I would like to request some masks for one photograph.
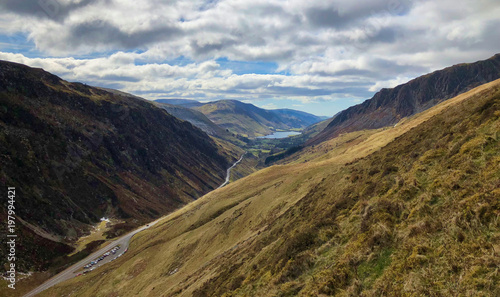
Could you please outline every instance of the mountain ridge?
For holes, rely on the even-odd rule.
[[[322,120],[324,118],[304,112],[288,109],[269,110],[260,108],[252,104],[246,103],[236,100],[221,100],[207,103],[200,106],[190,107],[205,114],[213,122],[223,128],[244,136],[251,137],[264,136],[272,133],[277,130],[285,130],[302,129],[307,127]]]
[[[186,107],[200,106],[204,104],[196,100],[186,99],[156,99],[155,102],[168,104],[172,105],[176,105]]]
[[[179,119],[189,122],[211,136],[216,137],[229,142],[238,146],[244,145],[245,144],[229,131],[220,127],[214,123],[207,117],[201,112],[191,108],[185,107],[182,105],[177,105],[165,103],[161,103],[164,101],[155,100],[155,104],[164,109],[170,114]]]
[[[477,86],[500,78],[500,53],[488,59],[472,63],[463,63],[448,67],[416,78],[406,83],[390,89],[385,88],[376,93],[372,98],[338,113],[323,131],[307,142],[307,145],[315,145],[344,133],[367,129],[375,129],[395,124],[403,118],[423,111],[443,101],[456,96]]]

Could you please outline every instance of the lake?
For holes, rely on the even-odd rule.
[[[289,136],[292,136],[301,134],[301,132],[291,131],[284,131],[280,132],[275,132],[272,134],[260,137],[257,138],[273,139],[276,139],[285,138]]]

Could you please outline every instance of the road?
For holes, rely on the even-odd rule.
[[[136,234],[154,225],[159,221],[166,217],[162,217],[127,234],[109,243],[104,247],[93,253],[87,257],[63,271],[47,281],[24,296],[25,297],[29,297],[34,296],[51,287],[62,282],[77,276],[79,273],[83,272],[83,267],[101,256],[116,246],[120,246],[120,248],[115,255],[111,255],[105,258],[96,265],[92,266],[96,268],[110,262],[116,256],[122,255],[128,248],[131,238]],[[227,169],[226,181],[217,188],[217,189],[221,188],[229,182],[231,169],[235,167],[243,158],[245,152],[238,161],[235,162],[231,167]]]
[[[128,248],[130,240],[134,235],[144,230],[149,228],[157,223],[161,218],[141,227],[109,243],[104,247],[63,271],[47,281],[24,296],[25,297],[29,297],[34,296],[47,289],[59,283],[75,277],[82,272],[82,268],[90,262],[98,258],[105,253],[111,249],[116,246],[120,246],[120,248],[115,255],[117,256],[123,254]],[[115,257],[110,255],[103,260],[99,262],[99,265],[95,265],[96,268],[111,261]]]
[[[224,187],[225,185],[229,183],[230,178],[230,174],[231,170],[232,169],[239,163],[241,162],[243,158],[246,153],[246,151],[240,158],[239,160],[234,163],[231,167],[227,169],[226,178],[225,182],[218,187],[217,189]]]

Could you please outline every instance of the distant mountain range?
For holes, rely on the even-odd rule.
[[[200,106],[204,104],[200,102],[195,100],[185,99],[156,99],[158,100],[154,100],[158,103],[163,103],[173,105],[178,105],[186,107]]]
[[[233,133],[219,126],[214,123],[209,119],[201,112],[197,110],[179,105],[174,105],[165,103],[161,103],[169,100],[156,100],[155,103],[160,107],[166,110],[170,114],[175,117],[189,122],[211,136],[216,137],[234,144],[237,145],[245,145],[241,140],[237,139]]]
[[[184,107],[180,105],[176,105],[164,103],[160,103],[157,99],[157,105],[166,110],[170,114],[178,118],[189,122],[195,126],[199,128],[209,135],[216,136],[220,135],[226,131],[212,122],[202,113],[194,109]]]
[[[231,152],[225,151],[206,134],[191,124],[177,119],[151,102],[119,91],[96,88],[78,83],[70,83],[45,71],[10,62],[0,61],[0,181],[3,187],[17,187],[16,215],[26,222],[17,226],[29,234],[21,247],[28,258],[46,261],[56,255],[50,254],[55,249],[51,239],[39,234],[49,234],[55,241],[68,242],[82,235],[103,216],[113,216],[135,226],[167,213],[218,187],[225,179],[226,170],[236,159]],[[41,263],[28,260],[23,263],[29,267]],[[63,245],[60,250],[68,250]]]
[[[256,137],[270,134],[277,130],[285,130],[302,129],[326,119],[328,117],[320,117],[305,112],[289,109],[279,109],[269,110],[260,108],[254,105],[235,100],[223,100],[206,103],[197,103],[190,100],[156,100],[156,102],[178,105],[196,110],[202,113],[215,124],[231,132],[248,137]],[[179,115],[181,119],[183,115]]]
[[[374,129],[396,124],[403,118],[410,116],[425,110],[439,103],[487,82],[500,78],[500,53],[489,59],[473,63],[455,65],[417,78],[391,89],[383,89],[378,92],[370,99],[358,105],[349,108],[337,114],[324,130],[308,142],[309,145],[318,144],[323,141],[333,138],[343,133],[368,129]]]

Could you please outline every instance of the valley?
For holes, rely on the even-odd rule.
[[[270,163],[268,157],[285,153],[289,149],[293,150],[321,131],[316,126],[323,128],[323,123],[329,122],[330,120],[300,111],[285,109],[265,110],[250,104],[228,100],[204,103],[191,100],[160,99],[155,101],[157,105],[173,115],[190,123],[199,128],[212,137],[223,140],[248,152],[249,161],[247,169],[243,169],[244,174],[237,174],[236,176],[242,177],[266,166]],[[262,131],[257,133],[254,131]]]
[[[222,100],[218,101],[198,104],[189,103],[185,105],[181,104],[180,105],[200,112],[203,114],[215,124],[228,131],[246,138],[253,138],[268,135],[280,131],[301,130],[326,118],[294,110],[288,109],[276,109],[266,110],[250,104],[234,100]],[[166,103],[169,100],[164,100],[160,102]]]
[[[98,250],[94,252],[65,270],[52,277],[39,286],[25,294],[22,296],[29,297],[34,296],[55,285],[68,280],[91,272],[97,268],[116,260],[127,252],[131,240],[133,236],[153,226],[158,222],[162,220],[167,219],[169,215],[167,215],[143,226],[117,239],[113,239],[112,241],[100,240],[101,244]],[[102,220],[100,224],[96,227],[97,230],[90,235],[79,239],[89,243],[95,242],[95,239],[103,239],[103,229],[107,229],[106,223],[110,220]],[[220,185],[217,189],[224,187],[225,185],[229,183],[231,176],[231,170],[239,163],[243,160],[244,154],[233,165],[227,169],[226,178],[223,184]],[[21,285],[21,291],[25,291],[28,287]],[[113,253],[110,258],[109,250],[113,249]]]
[[[301,133],[297,131],[277,131],[272,134],[271,134],[264,136],[259,137],[259,138],[272,139],[279,139],[288,137],[293,136],[300,135]]]
[[[295,1],[174,0],[112,1],[102,0],[26,1],[4,0],[0,2],[0,184],[4,198],[0,212],[0,297],[449,297],[500,297],[500,37],[500,2],[496,0],[411,1],[369,0]]]
[[[168,216],[156,220],[129,233],[113,241],[103,244],[104,246],[84,259],[75,264],[54,276],[44,283],[23,296],[28,297],[34,296],[47,289],[62,282],[70,279],[93,271],[94,269],[106,264],[121,257],[128,249],[130,241],[134,235],[147,229],[153,226],[160,221],[168,218]],[[95,259],[103,255],[114,247],[118,248],[119,250],[116,256],[108,258],[104,261],[100,262],[99,265],[89,269],[85,267]],[[220,185],[217,189],[224,187],[225,185],[229,183],[231,175],[231,171],[236,165],[242,161],[244,155],[242,155],[232,166],[227,169],[226,178],[223,184]],[[103,221],[98,228],[105,228],[103,225],[107,222]],[[108,254],[105,256],[109,256],[109,252]]]
[[[68,82],[45,71],[14,63],[0,61],[0,179],[4,185],[15,186],[20,198],[16,205],[19,218],[18,235],[23,239],[18,248],[23,252],[16,263],[19,271],[39,272],[47,277],[92,253],[106,239],[120,236],[137,227],[172,211],[214,189],[224,182],[226,170],[244,151],[230,144],[218,143],[190,124],[177,119],[145,100],[125,93]],[[78,239],[89,234],[91,229],[103,217],[112,217],[116,223],[99,238],[80,246]],[[0,249],[0,256],[5,259],[5,249]],[[2,210],[0,216],[4,220],[7,214]]]
[[[22,189],[21,195],[33,198],[22,203],[26,209],[40,208],[38,213],[22,213],[23,253],[32,252],[32,260],[23,257],[20,268],[35,274],[20,280],[19,291],[4,296],[116,296],[120,295],[163,296],[323,296],[344,294],[374,296],[390,291],[396,294],[432,295],[439,291],[451,295],[463,292],[494,292],[499,280],[492,269],[497,265],[498,225],[498,147],[500,82],[495,73],[488,76],[489,83],[480,84],[486,76],[471,78],[438,99],[432,91],[418,100],[428,102],[415,111],[395,116],[398,121],[372,126],[346,124],[349,128],[332,128],[360,117],[375,118],[371,109],[362,109],[380,99],[381,94],[354,107],[356,118],[343,111],[328,119],[290,110],[266,110],[236,101],[226,100],[207,103],[179,100],[151,102],[122,92],[67,82],[42,70],[2,61],[0,79],[10,86],[0,90],[3,107],[0,141],[16,144],[14,150],[3,146],[1,177]],[[465,68],[485,70],[487,74],[495,69],[497,56]],[[420,284],[429,274],[440,283],[459,283],[460,287]],[[50,188],[60,191],[47,210],[45,198]],[[112,217],[112,224],[101,223],[99,229],[88,235],[92,227],[102,217]],[[43,175],[35,177],[14,162],[38,169]],[[443,70],[446,74],[465,71],[462,64]],[[118,256],[106,258],[113,246],[121,249]],[[33,180],[33,187],[20,187],[23,180]],[[439,248],[444,243],[455,252],[445,252]],[[421,83],[438,72],[415,80]],[[455,259],[474,253],[475,258]],[[39,138],[37,133],[44,133],[50,140]],[[45,159],[56,159],[57,163],[46,163]],[[393,100],[414,100],[413,96]]]
[[[444,102],[422,113],[404,120],[394,127],[349,133],[303,152],[293,158],[284,160],[288,164],[269,167],[212,192],[176,212],[152,228],[139,234],[132,240],[129,253],[97,274],[83,276],[50,289],[41,296],[61,295],[71,291],[74,296],[105,296],[127,292],[132,295],[157,296],[157,291],[166,296],[205,296],[231,294],[235,296],[296,294],[303,295],[330,295],[342,293],[378,295],[389,290],[398,294],[416,294],[431,295],[438,291],[450,296],[460,292],[495,292],[499,280],[494,271],[498,258],[495,253],[499,237],[496,218],[499,214],[497,185],[499,178],[498,148],[500,81],[495,81]],[[425,279],[436,280],[423,285],[419,280]],[[462,212],[463,205],[469,205],[470,212]],[[445,286],[456,283],[460,286]],[[463,178],[466,171],[469,178]],[[476,255],[466,258],[466,254]]]

